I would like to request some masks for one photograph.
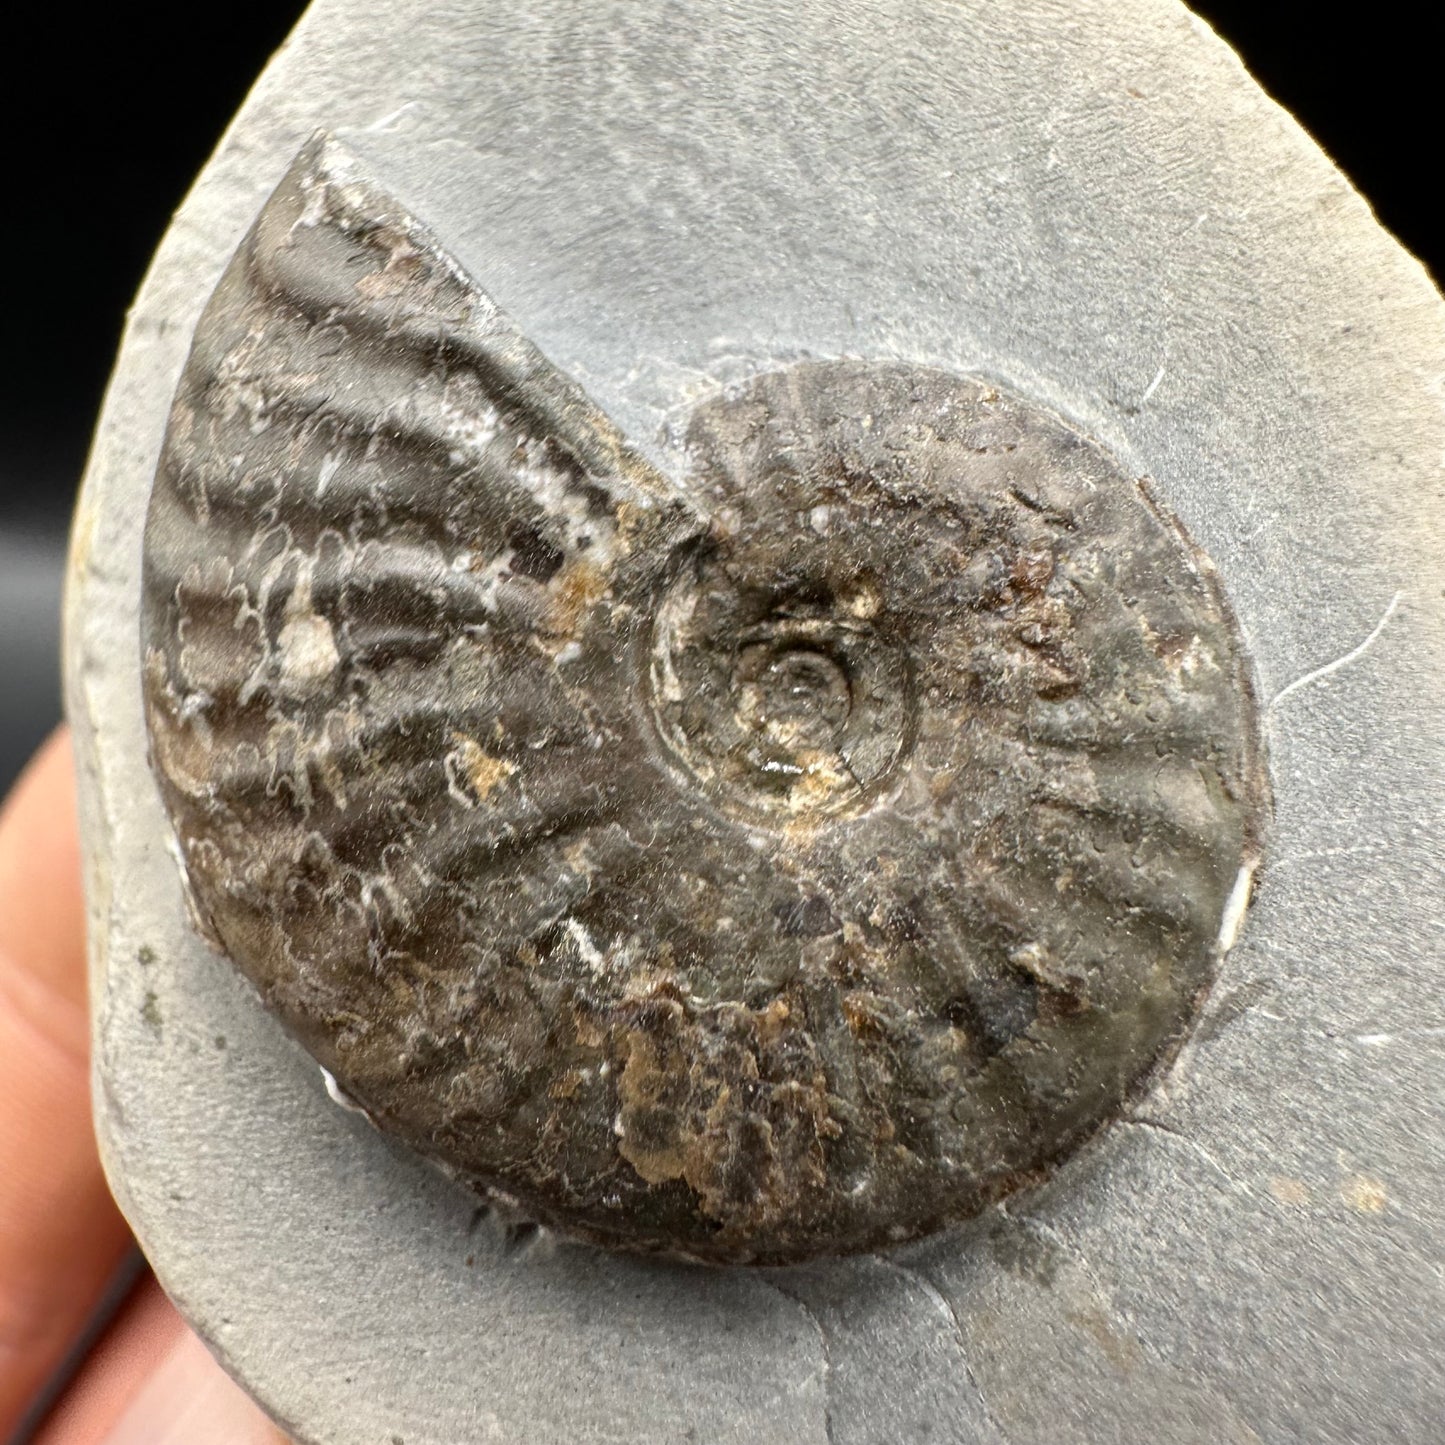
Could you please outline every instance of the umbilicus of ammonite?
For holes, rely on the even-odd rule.
[[[663,466],[648,460],[514,326],[434,239],[328,138],[316,138],[262,211],[202,317],[176,399],[148,517],[142,650],[151,753],[197,918],[287,1027],[380,1128],[538,1220],[597,1243],[721,1262],[777,1263],[898,1243],[965,1217],[1042,1173],[1107,1121],[1179,1042],[1244,909],[1266,794],[1240,643],[1207,563],[1146,488],[1076,429],[1002,388],[895,359],[775,361],[697,405]]]

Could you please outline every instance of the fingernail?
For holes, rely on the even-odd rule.
[[[232,1380],[228,1378],[193,1333],[187,1330],[148,1379],[104,1441],[104,1445],[195,1445],[203,1440],[208,1445],[285,1445],[285,1439]]]

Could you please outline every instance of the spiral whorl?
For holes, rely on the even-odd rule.
[[[899,362],[814,361],[765,372],[696,409],[672,481],[640,458],[577,387],[553,369],[417,223],[324,138],[306,149],[241,248],[201,323],[176,402],[147,525],[144,655],[153,759],[199,918],[284,1022],[376,1122],[470,1182],[592,1241],[726,1262],[780,1262],[908,1239],[974,1212],[1052,1163],[1104,1122],[1185,1032],[1254,863],[1265,792],[1244,660],[1210,569],[1157,502],[1099,447],[1047,412],[986,384]]]

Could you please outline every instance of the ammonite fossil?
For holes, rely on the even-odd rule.
[[[725,1262],[781,1262],[906,1240],[968,1215],[1044,1170],[1106,1121],[1182,1036],[1246,899],[1265,794],[1245,662],[1209,567],[1145,488],[1063,420],[994,386],[899,361],[830,360],[774,365],[697,406],[664,476],[537,352],[421,226],[319,137],[267,204],[201,320],[171,419],[146,533],[145,686],[153,759],[199,919],[284,1023],[376,1123],[476,1186],[591,1241]]]

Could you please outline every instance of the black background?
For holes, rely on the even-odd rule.
[[[59,714],[57,671],[59,578],[65,527],[126,308],[170,216],[254,79],[304,7],[298,0],[253,0],[247,5],[207,5],[196,0],[136,0],[132,4],[76,9],[55,4],[49,19],[27,6],[26,34],[7,20],[3,63],[9,118],[4,158],[7,222],[0,230],[5,345],[0,382],[0,790]],[[1445,231],[1436,218],[1444,25],[1438,0],[1381,0],[1364,10],[1333,10],[1300,0],[1231,0],[1194,6],[1237,50],[1262,84],[1302,121],[1371,201],[1382,221],[1440,277],[1445,276]]]

